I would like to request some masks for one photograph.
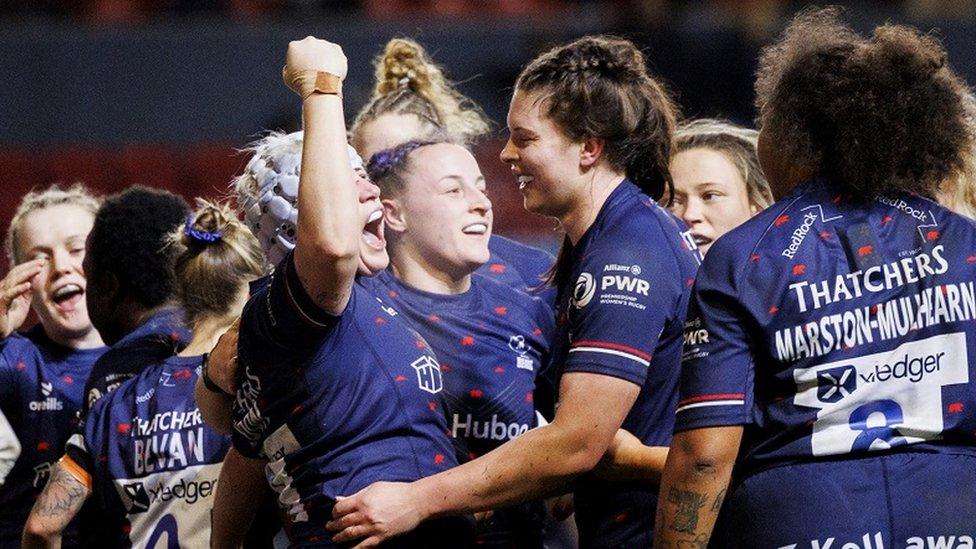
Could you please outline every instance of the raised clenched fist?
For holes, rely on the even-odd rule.
[[[283,78],[286,84],[290,88],[304,98],[308,95],[308,85],[313,86],[317,73],[322,72],[334,75],[341,80],[345,78],[347,71],[347,60],[340,45],[309,36],[304,39],[290,42],[287,50],[286,61],[283,71]]]

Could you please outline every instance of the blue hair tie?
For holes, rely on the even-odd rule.
[[[192,216],[188,216],[185,225],[185,234],[192,239],[203,243],[210,244],[220,241],[223,236],[223,231],[214,231],[212,232],[194,229]]]

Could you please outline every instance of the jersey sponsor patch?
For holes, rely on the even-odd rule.
[[[940,438],[944,429],[942,387],[969,382],[966,333],[954,333],[903,344],[893,350],[793,371],[797,389],[795,405],[818,409],[811,441],[813,454],[818,456],[848,453],[859,450],[878,450]]]
[[[413,361],[411,364],[417,375],[418,383],[419,388],[431,394],[437,394],[443,389],[443,381],[440,368],[437,362],[430,356],[424,355]]]
[[[126,510],[131,527],[129,538],[134,546],[152,547],[165,536],[169,546],[192,547],[204,547],[209,544],[211,511],[219,477],[220,463],[188,467],[179,471],[158,473],[135,479],[114,479],[113,483]]]

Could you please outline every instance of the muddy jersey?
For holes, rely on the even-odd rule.
[[[163,543],[170,547],[207,547],[210,541],[211,515],[221,464],[230,446],[230,438],[217,432],[205,424],[195,403],[194,388],[202,362],[202,356],[184,357],[173,356],[158,364],[145,367],[138,374],[98,401],[89,412],[83,434],[74,436],[69,443],[68,466],[76,465],[90,476],[91,498],[98,509],[103,544],[119,547],[153,547]]]
[[[690,290],[698,263],[698,253],[683,224],[625,180],[608,198],[592,225],[572,249],[572,268],[567,284],[559,288],[556,331],[553,347],[553,363],[560,373],[586,372],[620,378],[640,386],[639,396],[621,426],[649,446],[666,446],[670,444],[677,393],[683,327]],[[634,483],[606,481],[586,474],[579,479],[575,493],[576,514],[582,547],[650,546],[657,488]]]
[[[135,376],[146,366],[158,363],[182,350],[190,340],[190,332],[185,323],[183,312],[175,308],[164,308],[147,319],[135,329],[117,342],[95,363],[85,385],[81,416],[83,422],[88,409],[99,399],[118,387],[121,383]]]
[[[330,544],[331,534],[324,527],[337,496],[350,495],[377,481],[410,481],[446,470],[457,463],[448,434],[441,370],[426,341],[403,321],[395,311],[358,283],[353,285],[348,305],[341,315],[329,315],[316,306],[301,285],[290,253],[278,266],[268,287],[253,295],[244,310],[240,326],[239,357],[242,378],[233,409],[233,442],[243,455],[268,459],[267,477],[290,524],[286,527],[293,544]],[[467,527],[467,518],[446,519],[445,523]]]
[[[553,256],[543,250],[529,246],[494,233],[489,240],[490,257],[488,262],[478,269],[477,273],[508,286],[541,298],[552,307],[556,296],[555,288],[543,285],[542,280],[555,261]]]
[[[725,425],[746,425],[740,464],[742,472],[768,465],[895,449],[974,453],[976,409],[976,223],[914,195],[880,196],[855,202],[821,182],[802,185],[790,195],[715,242],[698,276],[685,334],[685,354],[676,430]]]
[[[413,288],[398,280],[387,270],[361,283],[386,299],[431,345],[441,367],[450,431],[461,460],[473,459],[526,432],[538,424],[535,408],[536,381],[543,365],[547,364],[549,343],[553,324],[552,311],[542,300],[476,274],[472,278],[470,290],[456,295],[433,294]],[[544,512],[540,503],[499,510],[488,524],[479,525],[478,546],[498,546],[541,547],[541,528]]]
[[[22,530],[34,501],[47,482],[51,466],[61,457],[65,443],[77,424],[76,415],[82,400],[82,388],[93,363],[105,352],[105,348],[76,350],[63,347],[51,341],[39,324],[24,334],[13,334],[0,342],[0,409],[12,426],[22,449],[21,453],[0,489],[0,547],[19,546]],[[69,545],[74,538],[74,525],[65,532]]]

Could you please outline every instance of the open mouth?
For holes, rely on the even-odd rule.
[[[707,245],[711,243],[713,239],[694,233],[690,234],[698,247],[702,247]]]
[[[462,233],[470,235],[485,235],[488,231],[488,225],[483,222],[476,222],[468,225],[462,228]]]
[[[382,249],[385,245],[384,232],[383,209],[378,209],[371,214],[362,232],[362,239],[370,246],[377,249]]]
[[[80,286],[76,284],[69,283],[56,289],[52,294],[51,299],[59,309],[66,310],[70,310],[74,308],[76,304],[80,301],[84,293],[84,289]]]
[[[516,178],[519,184],[519,189],[522,190],[530,183],[534,180],[534,176],[524,175],[520,175]]]

